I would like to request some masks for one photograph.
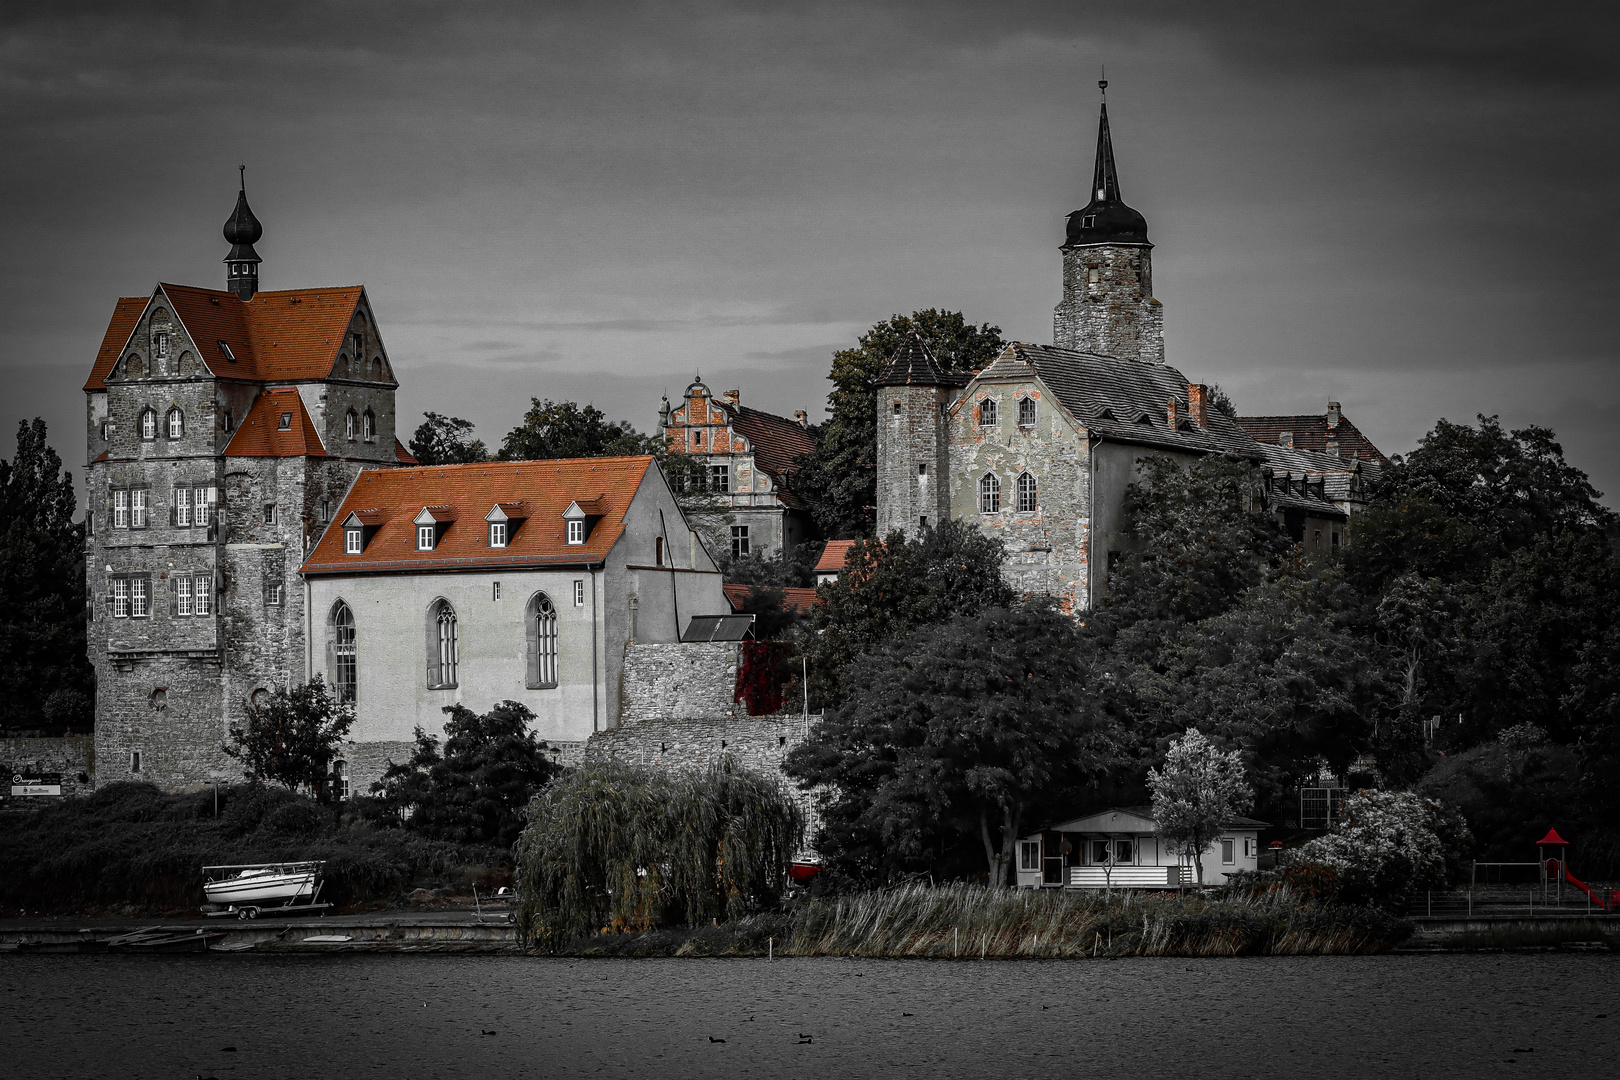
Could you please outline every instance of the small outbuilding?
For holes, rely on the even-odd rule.
[[[1112,808],[1052,825],[1042,831],[1020,838],[1018,849],[1017,880],[1018,887],[1099,890],[1123,888],[1170,889],[1197,884],[1198,874],[1189,856],[1159,836],[1151,807]],[[1245,817],[1233,817],[1223,828],[1202,855],[1204,885],[1222,885],[1233,872],[1256,870],[1259,851],[1259,833],[1268,823]]]

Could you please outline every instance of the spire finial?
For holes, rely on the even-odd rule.
[[[1103,97],[1104,101],[1106,100],[1106,91],[1108,84],[1106,77],[1106,68],[1104,64],[1101,69],[1101,77],[1099,80],[1098,85]]]
[[[239,164],[240,184],[240,189],[241,193],[245,194],[245,164]]]

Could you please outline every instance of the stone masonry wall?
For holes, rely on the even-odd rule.
[[[739,647],[733,643],[631,644],[627,644],[621,683],[620,725],[633,725],[652,720],[683,719],[726,719],[746,710],[734,700]]]
[[[90,792],[95,781],[95,745],[92,736],[67,736],[63,737],[14,738],[0,738],[0,785],[0,799],[8,805],[46,805],[55,800],[57,796],[32,796],[11,798],[8,794],[11,777],[18,772],[53,773],[61,775],[63,797]]]
[[[1165,363],[1161,303],[1153,298],[1150,247],[1103,244],[1063,249],[1063,297],[1054,314],[1053,341],[1060,347],[1159,364]]]
[[[877,400],[877,496],[876,535],[881,538],[898,529],[910,538],[918,535],[924,517],[932,527],[941,524],[949,515],[949,456],[946,452],[947,419],[943,407],[948,400],[949,388],[907,385],[878,387]]]

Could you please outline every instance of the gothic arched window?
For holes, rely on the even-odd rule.
[[[1036,419],[1036,405],[1033,398],[1027,396],[1019,398],[1018,411],[1018,426],[1034,426]]]
[[[351,441],[355,440],[357,434],[358,414],[351,408],[346,414],[345,423],[345,430],[346,438]]]
[[[545,593],[538,593],[530,600],[526,614],[526,628],[528,663],[527,685],[531,688],[549,688],[558,686],[558,633],[557,612],[550,598]]]
[[[141,413],[140,420],[140,431],[142,440],[152,440],[156,438],[157,430],[157,415],[155,410],[148,408]]]
[[[1022,512],[1035,512],[1038,504],[1037,495],[1037,487],[1035,479],[1031,474],[1025,472],[1019,476],[1016,483],[1017,491],[1017,511]]]
[[[363,415],[363,436],[366,441],[374,441],[376,437],[376,421],[374,413],[368,408]]]
[[[979,482],[979,492],[980,512],[986,514],[1000,512],[1001,490],[999,479],[992,473],[986,473]]]
[[[173,408],[168,412],[166,426],[168,439],[173,440],[180,439],[184,433],[184,421],[182,411],[178,408]]]
[[[357,678],[357,656],[355,622],[351,609],[340,599],[334,605],[328,619],[329,668],[332,685],[339,703],[352,703],[356,700]]]
[[[448,688],[457,686],[459,651],[457,615],[448,601],[440,599],[429,609],[428,632],[427,676],[429,688]]]
[[[997,423],[998,415],[997,402],[993,399],[987,398],[981,402],[979,413],[979,425],[985,427],[993,426]]]

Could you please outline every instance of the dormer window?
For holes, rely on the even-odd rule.
[[[509,546],[520,522],[527,517],[528,512],[525,503],[519,501],[495,504],[484,519],[488,525],[488,541],[491,548],[503,549]]]
[[[489,547],[494,548],[505,548],[507,544],[507,522],[502,521],[498,522],[491,522],[489,526]]]
[[[430,551],[434,549],[436,538],[436,526],[432,524],[418,525],[417,550],[422,551]]]
[[[278,428],[281,430],[290,430],[292,423],[292,412],[282,412],[279,417]]]
[[[436,547],[441,528],[453,522],[456,515],[450,506],[423,507],[413,520],[413,524],[417,527],[417,538],[416,551],[433,551]]]
[[[586,532],[584,519],[571,519],[567,523],[567,543],[571,545],[582,545],[585,541]]]
[[[363,530],[357,527],[345,529],[345,554],[358,555],[363,552]]]

